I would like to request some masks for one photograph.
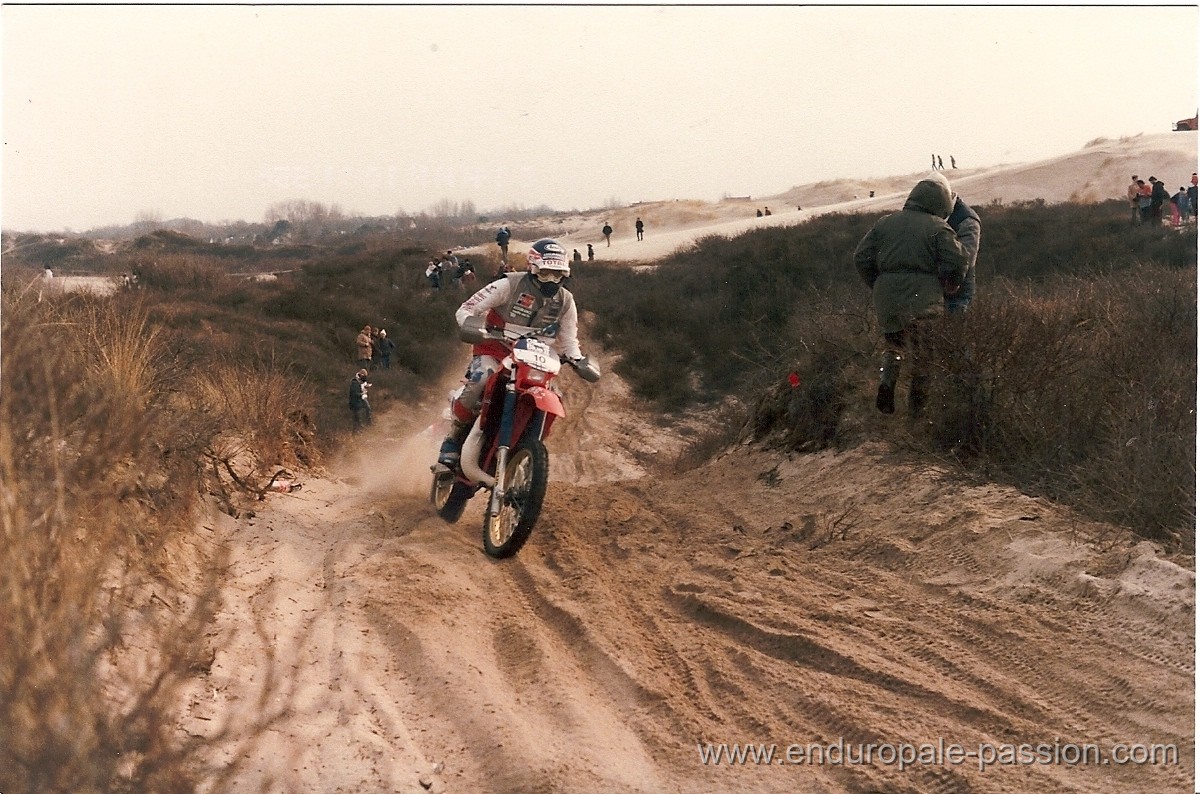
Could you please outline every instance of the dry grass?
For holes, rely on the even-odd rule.
[[[168,365],[166,341],[142,311],[76,295],[38,302],[32,290],[4,290],[0,395],[0,742],[0,792],[189,791],[221,777],[205,761],[219,744],[233,759],[261,726],[229,726],[202,738],[179,730],[184,690],[207,670],[222,639],[210,635],[212,618],[219,608],[226,551],[194,534],[201,496],[214,485],[201,462],[228,427],[218,411],[180,411],[168,395],[181,393],[194,378]],[[270,376],[239,380],[235,372],[225,382],[244,382],[237,394],[248,422],[258,418],[268,433],[280,429],[246,407],[257,402],[265,413],[287,408],[294,394]],[[267,443],[252,452],[271,454]]]

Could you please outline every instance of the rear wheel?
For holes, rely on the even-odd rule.
[[[464,511],[466,504],[474,493],[475,489],[465,484],[449,471],[435,472],[431,492],[431,501],[439,516],[449,523],[457,522]]]
[[[514,555],[528,539],[542,507],[548,481],[549,459],[547,451],[541,441],[535,438],[525,438],[516,448],[508,460],[504,474],[505,493],[498,516],[492,517],[484,514],[483,541],[486,553],[495,558],[504,558]]]

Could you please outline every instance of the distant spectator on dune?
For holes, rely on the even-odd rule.
[[[1139,205],[1140,189],[1140,181],[1137,175],[1132,175],[1130,184],[1127,187],[1127,198],[1130,204],[1131,212],[1131,225],[1138,225],[1141,221],[1141,213]]]
[[[594,250],[592,244],[588,243],[586,247],[587,247],[587,258],[589,262],[594,261]]]
[[[957,167],[955,157],[951,154],[950,158],[952,169],[956,169]]]
[[[1197,173],[1193,172],[1188,190],[1190,214],[1194,218],[1200,216],[1200,207],[1198,207],[1197,184]]]
[[[1144,223],[1150,221],[1150,213],[1152,189],[1145,181],[1139,179],[1137,183],[1138,185],[1138,196],[1139,222]]]
[[[371,326],[365,325],[356,338],[356,359],[359,367],[365,370],[371,365],[373,344],[372,346],[372,330]]]
[[[582,256],[578,249],[573,249],[572,259],[573,265],[580,265],[582,262]]]
[[[502,262],[507,263],[508,245],[511,238],[511,234],[507,226],[505,225],[500,227],[495,239],[500,249]]]
[[[1177,227],[1187,220],[1189,208],[1189,199],[1185,187],[1180,186],[1178,191],[1172,198],[1172,224]]]
[[[771,212],[769,208],[770,207],[765,207],[763,211],[764,216],[771,216]]]
[[[606,241],[607,247],[611,247],[611,241],[610,239],[613,232],[613,228],[606,222],[602,229],[602,233]]]
[[[390,361],[395,349],[395,343],[387,337],[386,330],[380,329],[378,342],[382,369],[390,369]]]
[[[763,213],[761,209],[756,209],[756,217],[760,218],[763,217]]]
[[[644,226],[643,220],[638,217],[635,222],[636,236],[639,241],[643,240]]]
[[[368,373],[365,368],[360,368],[350,382],[348,392],[348,402],[353,424],[353,431],[356,435],[365,427],[372,423],[371,410],[366,390],[373,384],[367,383]]]
[[[938,170],[944,170],[944,167],[943,162],[941,156],[937,156],[937,166]]]
[[[371,370],[376,370],[381,367],[382,357],[382,348],[380,340],[380,335],[381,329],[373,329],[371,333],[371,341],[372,345],[371,356]]]
[[[1169,200],[1169,194],[1163,182],[1151,175],[1150,182],[1152,187],[1150,207],[1150,220],[1156,225],[1161,224],[1162,218],[1162,205]]]

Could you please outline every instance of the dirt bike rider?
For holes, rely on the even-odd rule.
[[[583,357],[577,338],[578,316],[574,296],[560,282],[570,275],[569,253],[554,239],[541,239],[532,244],[527,255],[528,271],[508,273],[483,287],[462,304],[456,312],[456,320],[460,327],[468,317],[487,314],[486,328],[503,328],[523,334],[556,323],[557,330],[551,335],[537,335],[562,356],[575,362]],[[491,375],[501,368],[501,361],[510,354],[509,344],[501,340],[487,340],[472,347],[472,359],[466,371],[464,388],[452,405],[452,424],[439,452],[438,462],[452,469],[458,467],[462,446],[481,409],[483,389]]]

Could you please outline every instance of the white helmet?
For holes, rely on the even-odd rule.
[[[570,275],[570,267],[569,258],[565,248],[556,240],[545,238],[534,242],[528,251],[527,258],[530,272],[542,280],[548,280],[557,281]],[[554,278],[553,273],[562,274]]]

